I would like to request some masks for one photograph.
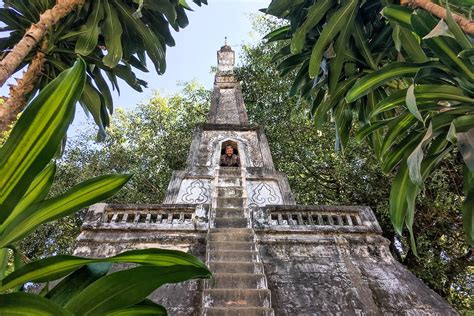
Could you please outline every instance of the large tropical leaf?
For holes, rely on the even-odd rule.
[[[19,293],[13,293],[0,295],[0,314],[5,315],[45,315],[72,316],[74,314],[47,299],[40,296],[29,293],[17,292]]]
[[[314,27],[318,24],[332,6],[333,2],[329,0],[320,0],[308,8],[308,14],[306,19],[302,25],[297,29],[292,38],[291,43],[291,54],[298,54],[302,51],[305,41],[306,34]]]
[[[107,55],[103,59],[104,65],[111,68],[115,67],[119,62],[122,58],[123,54],[122,47],[122,36],[123,30],[116,9],[111,5],[110,5],[109,1],[105,1],[104,5],[105,17],[104,22],[102,26],[104,37],[105,45],[107,49]]]
[[[131,315],[150,316],[154,316],[167,315],[166,309],[162,306],[153,302],[153,301],[146,299],[135,305],[131,307],[126,308],[109,312],[105,315],[110,316],[126,316]]]
[[[44,282],[53,280],[65,276],[74,271],[87,264],[101,262],[129,263],[146,264],[158,266],[173,266],[171,265],[192,266],[207,269],[205,265],[200,260],[193,256],[179,251],[162,249],[145,249],[143,250],[135,250],[127,251],[113,257],[95,259],[63,255],[51,257],[32,262],[15,271],[2,280],[2,290],[8,289],[26,282]]]
[[[321,33],[317,41],[312,50],[309,66],[309,77],[314,78],[319,72],[321,61],[324,52],[333,38],[338,34],[345,24],[352,11],[354,11],[359,1],[355,0],[349,0],[343,4],[340,9],[336,11],[328,21]]]
[[[70,274],[70,275],[60,281],[53,289],[46,293],[45,297],[57,304],[63,306],[73,297],[79,293],[91,284],[108,273],[112,265],[112,262],[99,262],[88,264]]]
[[[104,16],[104,6],[101,1],[108,1],[106,0],[96,0],[91,4],[93,5],[92,12],[89,16],[85,24],[81,27],[75,49],[75,53],[82,55],[89,55],[96,47],[99,39],[100,29],[99,23],[100,24]]]
[[[347,102],[352,102],[381,86],[388,81],[398,78],[405,77],[414,77],[422,67],[438,67],[443,68],[442,66],[434,62],[420,63],[394,62],[385,66],[379,70],[371,73],[359,79],[348,92],[346,96]]]
[[[85,79],[85,63],[79,59],[72,68],[65,71],[43,89],[37,97],[33,99],[14,127],[8,139],[0,150],[0,223],[4,222],[15,206],[22,198],[36,176],[50,161],[57,151],[68,127],[74,115],[75,104],[81,95]]]
[[[104,175],[88,180],[75,186],[64,194],[33,204],[19,212],[11,215],[0,227],[0,247],[4,247],[28,234],[41,224],[47,222],[69,215],[85,207],[103,200],[111,196],[116,192],[130,179],[131,175]]]
[[[101,278],[90,285],[80,293],[72,298],[64,307],[77,315],[103,314],[121,308],[125,308],[137,304],[158,287],[166,283],[175,283],[180,282],[194,278],[209,278],[210,272],[205,268],[192,266],[175,265],[166,267],[150,266],[143,266],[114,273]]]

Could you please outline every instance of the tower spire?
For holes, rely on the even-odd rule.
[[[217,53],[217,72],[215,76],[214,87],[209,115],[208,122],[214,124],[223,124],[248,125],[248,118],[243,99],[240,83],[235,79],[234,75],[235,53],[229,45],[227,45],[227,37],[225,37],[225,42],[224,44]]]

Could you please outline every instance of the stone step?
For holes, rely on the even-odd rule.
[[[222,197],[218,197],[216,200],[217,204],[216,207],[219,208],[243,208],[244,200],[242,197],[227,197],[229,198]]]
[[[248,227],[248,222],[246,218],[236,217],[232,217],[230,218],[215,218],[214,223],[216,228],[244,228]]]
[[[239,242],[233,241],[223,242],[219,242],[209,241],[207,244],[209,250],[234,250],[255,251],[255,243],[251,242]]]
[[[243,209],[241,208],[216,208],[215,213],[216,211],[216,218],[231,217],[245,217],[245,214]]]
[[[240,187],[225,187],[223,188],[217,187],[218,197],[242,197],[243,193],[243,188],[239,186]]]
[[[210,230],[209,228],[209,233],[213,234],[214,233],[220,233],[239,234],[252,234],[253,236],[254,232],[253,229],[249,228],[211,228]]]
[[[208,266],[210,270],[214,273],[252,273],[259,274],[263,273],[264,269],[263,268],[263,264],[259,262],[242,262],[236,261],[232,262],[224,261],[212,261],[214,262],[209,262]]]
[[[250,307],[258,307],[271,308],[271,294],[269,290],[265,289],[205,289],[203,292],[203,297],[204,307],[225,307],[232,308],[237,307],[241,308]]]
[[[239,177],[219,177],[218,182],[218,187],[242,187],[242,179]]]
[[[209,233],[207,239],[209,241],[228,242],[226,241],[247,242],[253,242],[254,240],[254,235],[250,233],[236,233],[220,232],[216,232],[214,233]]]
[[[210,316],[273,316],[274,312],[272,308],[254,307],[241,308],[237,307],[230,308],[224,307],[214,307],[212,308],[205,308],[203,311],[203,315]]]
[[[257,262],[257,252],[255,251],[228,250],[227,250],[208,250],[208,261],[228,261],[253,262]]]
[[[236,167],[221,167],[219,170],[219,177],[224,176],[241,176],[241,169]]]
[[[248,274],[226,273],[214,273],[212,279],[208,281],[209,287],[217,289],[265,289],[267,286],[265,276],[264,274]]]

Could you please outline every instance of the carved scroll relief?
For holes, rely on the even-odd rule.
[[[249,207],[263,206],[268,205],[278,205],[283,203],[282,195],[280,189],[278,185],[275,181],[248,181],[247,183],[248,201]]]
[[[210,183],[208,180],[196,179],[184,179],[181,184],[181,186],[178,194],[177,203],[180,204],[202,204],[209,203],[211,194],[210,193]]]

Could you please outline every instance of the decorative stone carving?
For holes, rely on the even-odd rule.
[[[263,182],[261,181],[248,181],[248,199],[249,207],[261,206],[270,205],[277,205],[282,203],[282,198],[280,190],[277,183],[268,181]]]
[[[210,185],[209,181],[198,179],[186,179],[182,181],[180,190],[178,196],[177,203],[194,204],[201,204],[208,203],[210,199]]]

